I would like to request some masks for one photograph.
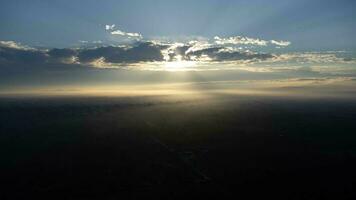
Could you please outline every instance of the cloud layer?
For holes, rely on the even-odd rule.
[[[226,38],[216,37],[212,40],[201,38],[195,40],[191,39],[184,42],[175,42],[155,40],[154,41],[144,40],[135,41],[124,45],[112,46],[105,46],[101,43],[97,43],[98,47],[65,48],[39,49],[33,48],[11,41],[0,41],[0,68],[8,70],[27,69],[31,70],[42,69],[46,69],[50,70],[55,69],[100,68],[124,68],[128,66],[148,65],[153,66],[164,63],[175,62],[190,62],[209,69],[208,65],[218,66],[222,69],[226,68],[230,69],[234,68],[241,69],[242,65],[249,65],[246,69],[254,71],[269,71],[272,69],[287,69],[294,64],[299,66],[339,64],[355,64],[355,59],[351,57],[346,57],[340,56],[338,52],[315,52],[293,53],[273,53],[258,51],[242,47],[245,45],[253,45],[258,46],[273,45],[281,47],[287,46],[291,44],[289,41],[265,40],[237,36]],[[106,25],[105,29],[112,32],[117,31],[114,25]],[[255,67],[250,65],[255,64],[266,65],[262,68]],[[154,66],[148,69],[154,69]]]

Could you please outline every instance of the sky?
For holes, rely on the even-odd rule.
[[[41,0],[2,0],[0,8],[0,39],[5,40],[12,40],[31,45],[58,47],[67,47],[81,40],[88,41],[109,40],[108,35],[103,28],[106,24],[114,24],[126,32],[137,32],[148,38],[160,37],[195,36],[209,37],[220,36],[232,36],[239,35],[257,38],[289,40],[293,42],[296,49],[334,49],[342,50],[356,47],[354,36],[356,28],[354,21],[356,17],[356,2],[352,0],[272,0],[268,1],[262,0],[182,0],[178,1],[164,0],[147,1],[143,0],[107,0],[103,1],[91,0],[84,1],[58,0],[49,1]]]
[[[62,0],[47,1],[43,0],[0,0],[0,90],[31,86],[41,87],[70,85],[83,86],[113,84],[118,85],[122,84],[200,81],[233,81],[282,79],[353,80],[356,73],[356,40],[354,34],[356,30],[356,1],[350,0],[221,0],[182,0],[178,1],[166,0],[145,1],[141,0],[108,0],[102,1],[88,0],[84,1]],[[173,76],[166,72],[178,72]]]

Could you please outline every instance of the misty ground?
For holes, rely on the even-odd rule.
[[[288,97],[240,95],[210,95],[198,96],[179,95],[130,97],[4,97],[0,98],[0,199],[143,199],[147,198],[164,199],[181,199],[185,198],[214,199],[234,197],[245,199],[261,198],[284,199],[356,199],[356,101],[349,99]]]

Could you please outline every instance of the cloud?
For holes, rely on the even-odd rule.
[[[142,38],[142,35],[138,33],[135,33],[125,32],[118,30],[114,30],[116,31],[112,31],[111,34],[114,35],[118,35],[131,37],[135,37]]]
[[[130,47],[113,47],[115,46],[102,47],[91,49],[83,49],[79,50],[78,57],[78,61],[81,63],[87,63],[92,62],[98,59],[104,59],[105,62],[112,63],[132,63],[145,62],[164,61],[163,56],[161,50],[166,47],[148,42],[139,42]]]
[[[271,54],[246,51],[242,51],[237,48],[218,46],[209,43],[203,42],[191,41],[186,44],[182,43],[175,43],[171,44],[168,48],[163,51],[164,57],[166,61],[183,61],[181,60],[190,61],[217,61],[221,62],[228,61],[235,61],[248,60],[252,61],[263,60],[269,59],[275,57]]]
[[[187,53],[196,51],[209,48],[214,47],[215,45],[210,43],[209,41],[205,40],[193,40],[188,42],[188,43],[190,46],[190,48],[185,52]]]
[[[0,47],[5,48],[21,49],[33,49],[29,47],[21,44],[14,41],[0,41]]]
[[[270,43],[278,46],[288,46],[292,43],[291,42],[287,41],[281,41],[271,40]]]
[[[38,64],[43,62],[47,57],[45,53],[41,51],[34,49],[25,47],[11,41],[1,41],[0,44],[0,66],[9,67],[20,64],[23,65],[34,64]]]
[[[227,44],[240,45],[252,45],[263,46],[267,46],[268,42],[268,41],[260,39],[245,37],[239,36],[224,38],[218,37],[220,36],[215,36],[214,39],[216,44],[223,45]]]
[[[139,33],[129,32],[125,32],[118,29],[116,28],[115,30],[116,25],[114,24],[110,25],[105,25],[105,30],[110,32],[111,35],[116,35],[124,37],[137,39],[141,39],[143,38],[141,34]]]
[[[336,63],[341,64],[354,63],[354,61],[356,61],[351,58],[345,57],[339,53],[333,52],[297,52],[293,53],[287,53],[281,54],[273,60],[274,64],[279,62],[283,63],[288,62],[298,63],[307,64],[334,64]]]
[[[115,26],[115,24],[111,24],[113,25],[105,25],[105,30],[114,30]]]
[[[130,46],[110,46],[91,48],[79,48],[75,49],[67,48],[60,49],[56,48],[45,50],[30,48],[23,48],[16,43],[3,41],[2,40],[0,48],[0,66],[8,68],[17,67],[21,66],[21,68],[26,67],[36,68],[43,67],[48,67],[49,69],[54,65],[63,65],[67,64],[89,66],[96,60],[100,59],[107,63],[127,64],[132,63],[149,62],[164,61],[162,52],[167,46],[156,44],[149,42],[138,42]]]
[[[51,49],[46,52],[47,57],[46,62],[51,63],[58,63],[69,64],[73,64],[77,63],[77,57],[78,53],[77,50],[71,49],[61,49],[53,48],[55,49]]]
[[[196,51],[194,50],[218,46],[227,47],[231,47],[231,46],[248,49],[259,47],[267,47],[270,45],[274,45],[274,47],[279,48],[290,46],[291,42],[290,41],[276,40],[266,40],[262,39],[243,36],[238,36],[224,37],[216,36],[210,39],[202,37],[196,36],[181,36],[173,39],[169,37],[157,37],[153,38],[152,42],[156,43],[160,43],[173,44],[182,43],[186,45],[190,45],[191,47],[190,51]],[[137,41],[142,41],[143,37],[140,33],[134,32],[127,32],[117,28],[115,24],[110,25],[105,25],[105,30],[109,32],[112,35],[119,36],[129,40],[133,39]]]
[[[271,44],[281,47],[285,47],[290,45],[292,43],[289,41],[283,41],[271,40],[269,41],[261,39],[255,38],[245,37],[241,36],[237,36],[224,38],[217,36],[214,37],[214,42],[219,45],[237,45],[242,46],[246,45],[259,46],[267,46]]]
[[[249,61],[266,60],[274,57],[274,55],[266,53],[259,53],[255,52],[241,51],[229,48],[219,47],[210,47],[212,48],[201,49],[203,50],[193,51],[188,53],[188,57],[190,57],[194,56],[196,61],[197,60],[206,60],[223,62],[226,61],[242,61],[240,60]]]

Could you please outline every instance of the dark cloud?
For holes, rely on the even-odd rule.
[[[28,71],[33,71],[54,70],[71,70],[76,69],[83,68],[85,67],[71,61],[71,60],[76,54],[75,50],[67,49],[52,49],[48,51],[44,50],[32,49],[2,47],[0,47],[0,65],[1,71],[0,73],[6,71],[15,72],[23,70]]]
[[[55,48],[50,50],[47,52],[48,58],[47,56],[47,61],[51,63],[69,63],[73,62],[74,58],[78,55],[78,52],[76,50],[72,49],[59,49]]]
[[[208,56],[211,60],[216,61],[226,61],[247,60],[264,60],[269,59],[275,57],[271,54],[246,52],[234,51],[220,47],[210,47],[212,48],[208,48],[200,50],[190,52],[186,55],[189,57],[196,56],[198,57],[198,59],[203,56]]]
[[[47,59],[47,55],[44,52],[36,50],[28,49],[22,49],[6,47],[0,47],[0,59],[1,61],[0,66],[4,64],[10,65],[11,64],[39,64],[43,62]]]
[[[46,53],[51,57],[54,58],[67,58],[73,56],[75,56],[79,53],[76,50],[72,49],[59,49],[55,48],[50,50]]]
[[[224,52],[219,52],[213,56],[212,57],[213,60],[218,61],[225,61],[244,60],[252,60],[250,61],[257,60],[264,60],[269,59],[275,57],[271,54],[259,53],[241,52],[226,52],[222,51]]]
[[[169,52],[168,57],[169,55],[169,61],[171,61],[178,56],[179,56],[184,60],[206,60],[206,58],[208,58],[212,61],[217,61],[221,62],[226,61],[251,60],[251,61],[260,60],[264,60],[269,59],[274,57],[274,55],[266,53],[258,53],[239,51],[234,50],[224,47],[208,47],[197,50],[191,50],[194,46],[185,45],[183,46],[179,46]]]
[[[23,65],[24,66],[35,67],[33,66],[39,67],[44,65],[67,64],[82,64],[87,65],[91,62],[103,57],[107,63],[136,63],[140,62],[163,61],[163,56],[161,51],[169,46],[156,44],[148,42],[135,43],[132,47],[117,47],[111,46],[88,49],[69,49],[71,48],[59,49],[56,48],[48,50],[29,49],[19,48],[15,48],[0,46],[0,66],[6,67]]]
[[[138,43],[132,47],[126,48],[128,47],[116,47],[110,46],[91,49],[84,49],[79,51],[78,58],[80,62],[90,62],[100,58],[104,58],[106,62],[113,63],[133,63],[142,62],[159,61],[163,61],[163,56],[161,52],[162,49],[167,48],[162,45],[158,45],[148,42],[144,43]]]
[[[131,48],[126,49],[119,54],[107,58],[106,61],[114,63],[119,63],[126,62],[131,63],[140,62],[159,61],[163,61],[163,56],[161,52],[161,51],[164,47],[162,46],[147,42],[148,43],[139,43],[138,45]]]
[[[181,57],[185,60],[189,60],[189,56],[185,53],[192,47],[189,45],[183,45],[185,46],[180,46],[176,48],[175,49],[173,54],[183,56]],[[174,55],[170,55],[170,59],[171,61],[173,56],[174,58]]]
[[[207,48],[199,50],[189,52],[187,55],[189,57],[196,56],[200,57],[205,55],[211,57],[217,56],[215,55],[222,49],[224,48],[222,47],[210,47],[212,48]]]
[[[79,61],[84,63],[91,62],[102,57],[107,58],[105,59],[111,58],[122,53],[123,52],[123,48],[119,47],[115,47],[110,46],[106,47],[102,47],[90,49],[85,49],[79,50],[78,59]]]

